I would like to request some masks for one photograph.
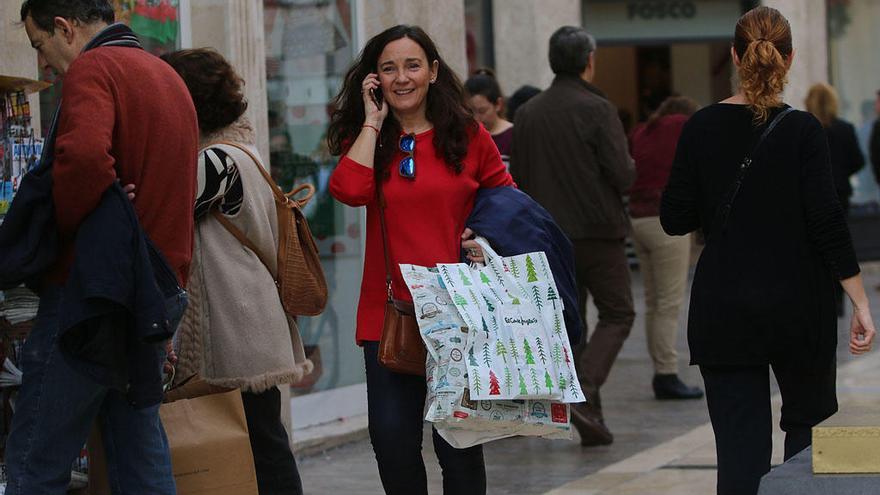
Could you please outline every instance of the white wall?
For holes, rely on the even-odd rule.
[[[777,9],[788,19],[791,26],[795,56],[789,76],[789,82],[784,98],[785,102],[797,108],[803,108],[804,99],[810,86],[818,82],[828,82],[828,62],[825,0],[765,0],[763,4]]]
[[[262,156],[269,157],[268,142],[269,138],[266,82],[263,7],[262,1],[252,0],[190,0],[192,46],[196,48],[205,47],[213,47],[227,58],[245,82],[245,94],[248,101],[248,109],[246,114],[255,127],[258,147]]]
[[[408,24],[417,25],[424,29],[436,44],[441,55],[448,65],[462,78],[466,78],[467,65],[465,47],[464,5],[462,0],[360,0],[357,5],[361,34],[360,45],[363,46],[369,38],[397,24]]]
[[[493,4],[493,23],[496,69],[496,74],[505,94],[510,94],[525,83],[543,89],[549,86],[553,78],[548,59],[549,37],[560,27],[566,25],[581,26],[581,0],[495,0]]]

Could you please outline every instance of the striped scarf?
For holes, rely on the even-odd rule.
[[[143,49],[135,33],[127,26],[121,23],[115,23],[108,26],[101,31],[84,47],[83,52],[87,51],[94,48],[104,46],[117,46],[137,48]]]

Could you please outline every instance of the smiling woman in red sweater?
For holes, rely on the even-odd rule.
[[[395,26],[372,38],[345,78],[329,131],[329,144],[333,154],[344,154],[329,183],[332,196],[349,206],[367,206],[366,256],[357,320],[357,341],[364,349],[368,394],[369,430],[386,494],[427,494],[427,481],[421,451],[423,412],[426,391],[425,378],[394,373],[380,366],[377,358],[386,298],[383,244],[377,201],[377,179],[382,181],[395,298],[411,298],[399,272],[399,262],[428,266],[459,261],[461,248],[468,250],[470,260],[481,260],[481,254],[465,225],[478,189],[509,185],[513,183],[488,132],[476,122],[466,106],[461,82],[441,58],[432,40],[422,29],[412,26]],[[486,493],[485,470],[481,447],[454,449],[434,432],[433,442],[444,474],[444,492],[466,495]]]

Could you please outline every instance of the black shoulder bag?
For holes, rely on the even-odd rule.
[[[741,163],[735,179],[728,191],[724,203],[716,212],[712,226],[712,230],[709,237],[714,237],[723,232],[726,227],[729,215],[734,201],[742,185],[743,180],[747,171],[748,171],[759,148],[771,132],[782,120],[785,116],[794,111],[790,106],[780,112],[769,124],[749,153],[743,159]]]

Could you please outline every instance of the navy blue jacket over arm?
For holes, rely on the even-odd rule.
[[[105,192],[99,205],[86,219],[76,234],[74,263],[62,293],[59,346],[71,366],[103,385],[119,390],[128,390],[128,400],[136,407],[147,407],[161,402],[163,393],[161,371],[164,354],[164,342],[172,336],[185,301],[184,292],[179,288],[176,276],[142,229],[130,200],[117,183]]]
[[[512,256],[532,252],[543,251],[546,256],[564,307],[563,316],[571,345],[578,344],[582,335],[583,325],[578,306],[578,289],[575,281],[574,260],[572,244],[550,214],[527,194],[513,187],[497,187],[478,190],[473,209],[466,223],[477,235],[485,237],[500,256]]]

